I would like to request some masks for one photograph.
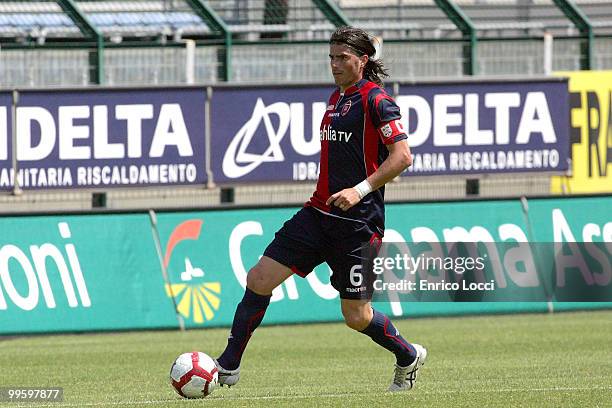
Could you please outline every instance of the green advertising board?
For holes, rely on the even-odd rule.
[[[237,303],[243,295],[247,272],[257,261],[277,230],[298,208],[221,210],[157,213],[157,230],[153,230],[149,214],[21,216],[0,218],[0,334],[74,331],[170,328],[178,326],[174,303],[188,328],[229,326]],[[602,197],[529,200],[527,208],[518,200],[432,203],[388,204],[387,209],[387,228],[384,241],[498,241],[527,240],[536,242],[577,241],[612,242],[612,196]],[[293,275],[275,291],[264,324],[272,324],[341,320],[338,294],[329,283],[330,271],[326,264],[318,266],[306,279]],[[465,302],[385,302],[376,304],[377,308],[392,316],[419,316],[546,311],[551,306],[545,302]],[[555,303],[555,310],[611,307],[612,303]],[[602,264],[602,271],[597,272],[599,281],[605,283],[607,270]],[[154,238],[157,234],[160,244],[158,254]],[[169,276],[169,284],[164,280],[163,269]],[[583,276],[582,272],[571,271],[567,274]],[[612,248],[607,243],[608,259],[612,253]]]
[[[6,217],[0,220],[0,331],[7,333],[122,329],[168,326],[175,322],[171,300],[164,297],[163,282],[151,237],[151,229],[146,215],[81,215],[73,216]]]

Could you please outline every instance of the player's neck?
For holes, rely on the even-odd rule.
[[[358,79],[354,81],[347,85],[339,85],[339,89],[341,94],[345,94],[346,90],[354,86],[356,86],[357,83],[362,80],[362,78],[358,78]]]

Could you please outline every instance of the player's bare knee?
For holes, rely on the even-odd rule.
[[[270,287],[270,280],[263,267],[259,263],[252,267],[247,275],[247,287],[257,293],[266,295],[274,289]]]
[[[369,325],[370,321],[366,313],[359,309],[347,309],[343,308],[343,315],[346,325],[352,329],[357,331],[361,331],[365,329]]]

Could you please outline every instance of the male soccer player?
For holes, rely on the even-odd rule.
[[[257,264],[248,273],[246,290],[242,301],[238,304],[226,349],[216,361],[220,383],[230,386],[238,382],[242,355],[252,334],[264,317],[273,289],[294,273],[303,278],[322,262],[327,262],[332,269],[331,284],[340,293],[342,314],[348,326],[370,337],[377,343],[394,354],[396,359],[394,376],[389,391],[409,390],[413,387],[419,369],[427,357],[426,348],[407,342],[386,316],[372,308],[371,269],[366,267],[380,245],[384,229],[384,185],[411,165],[412,159],[398,107],[382,88],[382,79],[387,73],[381,61],[373,59],[376,52],[369,35],[362,30],[351,27],[342,27],[335,31],[330,38],[330,66],[337,88],[330,98],[320,129],[321,151],[319,177],[316,190],[308,203],[283,225]]]

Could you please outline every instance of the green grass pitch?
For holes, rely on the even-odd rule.
[[[563,406],[582,407],[612,406],[612,311],[573,313],[395,320],[405,338],[427,346],[429,355],[415,388],[409,392],[392,394],[385,391],[392,377],[393,357],[370,340],[338,323],[296,326],[261,327],[253,337],[243,361],[241,382],[235,387],[218,389],[205,400],[181,400],[168,384],[168,372],[174,358],[183,352],[198,350],[216,356],[225,345],[228,329],[193,330],[184,333],[167,331],[25,337],[0,339],[0,386],[64,386],[65,400],[61,403],[0,403],[0,406],[15,407],[207,407],[331,406],[344,407],[559,407]]]

